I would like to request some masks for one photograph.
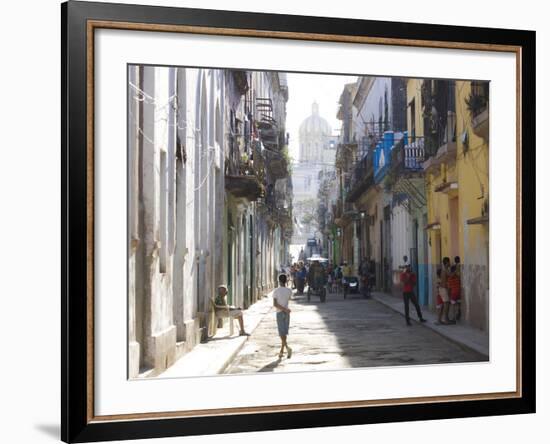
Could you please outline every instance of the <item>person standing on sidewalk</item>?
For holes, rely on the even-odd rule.
[[[278,356],[282,359],[285,347],[287,351],[287,358],[291,358],[292,354],[292,350],[287,343],[287,338],[289,330],[290,316],[291,311],[288,307],[290,299],[292,295],[292,291],[286,287],[287,282],[287,278],[286,274],[280,274],[278,278],[279,282],[279,287],[274,290],[272,294],[273,300],[273,304],[277,311],[276,314],[276,318],[279,335],[281,339],[281,348]]]
[[[413,273],[409,264],[404,269],[400,276],[400,280],[403,286],[403,296],[405,311],[405,316],[407,325],[410,326],[411,325],[409,313],[409,302],[412,301],[417,313],[420,322],[425,322],[427,321],[423,318],[421,310],[414,292],[414,287],[416,283],[416,276],[414,272]]]
[[[448,282],[451,271],[450,270],[450,261],[449,257],[443,257],[442,264],[440,280],[440,286],[439,293],[443,302],[443,317],[444,319],[440,321],[441,324],[446,325],[456,323],[451,321],[449,317],[450,300],[449,287],[449,282]]]
[[[453,319],[456,323],[460,320],[461,314],[461,287],[460,272],[454,264],[450,269],[450,273],[448,279],[449,294],[450,298],[450,303],[453,308]]]

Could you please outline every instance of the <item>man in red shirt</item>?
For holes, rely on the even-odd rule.
[[[414,305],[420,322],[425,322],[427,321],[423,318],[421,310],[414,292],[414,287],[416,284],[416,276],[414,272],[412,272],[410,265],[406,265],[403,271],[400,276],[400,280],[402,284],[403,290],[403,297],[405,309],[405,316],[407,325],[410,326],[411,325],[409,313],[409,301],[412,301],[413,305]]]

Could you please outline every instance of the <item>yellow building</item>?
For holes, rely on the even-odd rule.
[[[426,175],[426,194],[428,210],[429,259],[431,266],[432,291],[435,295],[435,273],[443,257],[449,257],[453,265],[455,256],[459,256],[461,260],[461,269],[463,317],[466,322],[483,330],[488,331],[489,283],[489,155],[488,132],[488,86],[487,82],[427,80],[422,82],[420,90],[423,112],[423,126],[427,149],[431,155],[424,164]]]

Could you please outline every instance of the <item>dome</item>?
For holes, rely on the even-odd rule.
[[[312,114],[304,120],[300,126],[300,137],[303,138],[304,136],[321,134],[326,135],[331,135],[331,128],[328,122],[323,118],[319,114],[319,106],[315,101],[312,105]]]

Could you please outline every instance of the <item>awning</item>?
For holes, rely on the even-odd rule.
[[[435,187],[435,192],[443,192],[447,193],[453,190],[458,190],[458,183],[456,182],[444,182],[439,185]]]
[[[441,226],[439,222],[434,222],[425,226],[425,230],[440,230],[441,228]]]

